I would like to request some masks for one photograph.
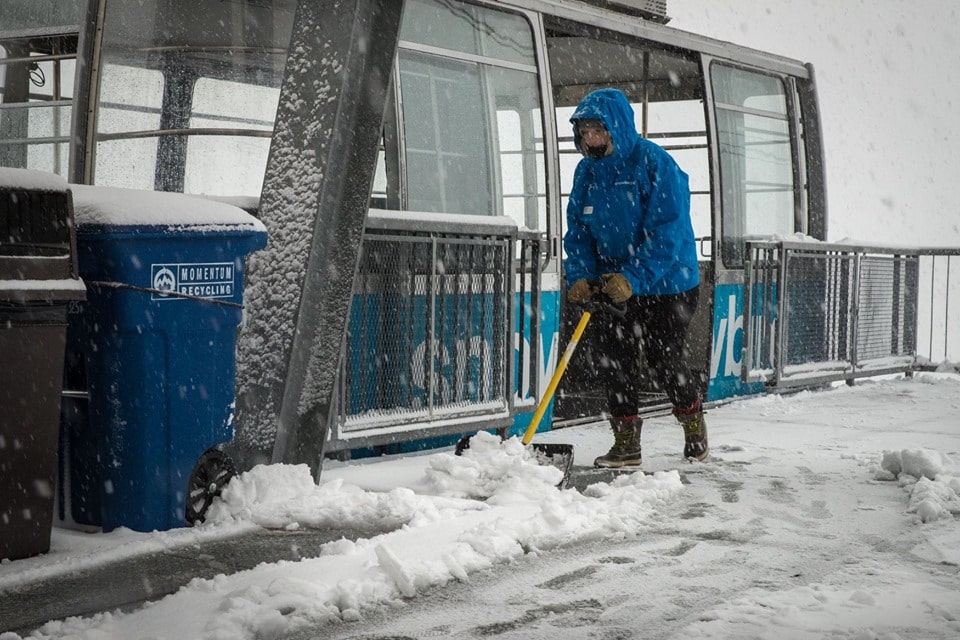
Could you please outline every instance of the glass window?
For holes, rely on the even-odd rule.
[[[702,101],[698,98],[694,100],[678,100],[650,102],[646,105],[648,138],[662,147],[669,153],[688,176],[691,193],[691,220],[696,238],[709,238],[712,234],[712,219],[709,162],[704,109]],[[638,121],[638,130],[642,130],[641,115],[645,105],[639,104],[634,106]],[[698,245],[700,260],[710,257],[707,251],[708,243]]]
[[[516,15],[464,3],[457,0],[407,0],[400,35],[401,40],[458,52],[478,55],[521,64],[534,64],[534,50],[530,27],[524,19]]]
[[[370,206],[373,208],[384,209],[388,208],[388,198],[389,182],[386,169],[386,146],[382,137],[378,151],[376,164],[371,191],[371,197]]]
[[[35,169],[67,176],[76,48],[76,34],[4,41],[0,35],[0,144],[0,166]]]
[[[791,234],[796,231],[794,170],[785,86],[779,78],[714,63],[711,78],[715,102],[720,161],[722,210],[722,259],[728,267],[742,267],[746,239]]]
[[[230,196],[256,196],[260,194],[279,94],[279,88],[293,21],[294,0],[285,0],[251,3],[225,3],[218,0],[198,0],[192,3],[166,3],[160,8],[146,10],[139,0],[110,0],[106,9],[97,131],[95,184]]]
[[[184,192],[211,195],[233,195],[260,196],[279,95],[279,88],[200,77],[194,88],[190,129],[205,128],[232,130],[237,135],[212,135],[196,136],[191,139],[187,152]],[[222,158],[232,158],[231,164],[223,163]]]
[[[401,30],[400,72],[404,135],[404,160],[407,200],[404,208],[418,211],[512,216],[521,227],[546,230],[545,168],[542,116],[530,25],[520,16],[451,0],[414,0],[407,5]]]
[[[0,0],[0,166],[35,169],[68,176],[70,132],[73,112],[74,78],[79,26],[87,0]]]
[[[709,238],[712,233],[709,161],[707,150],[705,116],[702,102],[699,98],[695,100],[680,100],[642,103],[631,101],[634,112],[637,131],[642,133],[644,108],[647,113],[647,138],[659,145],[669,153],[688,176],[691,193],[691,219],[696,238]],[[572,185],[574,172],[583,155],[574,148],[572,130],[569,120],[575,107],[558,107],[557,120],[560,154],[562,202],[565,211]],[[702,260],[710,257],[706,250],[707,244],[700,244],[698,257]]]
[[[80,17],[86,4],[86,0],[1,0],[0,5],[0,30],[12,32],[17,31],[48,31],[53,30],[59,32],[71,31],[76,32],[81,21]]]
[[[403,92],[406,129],[406,152],[409,200],[408,205],[411,210],[456,213],[492,213],[493,189],[490,150],[490,124],[486,117],[480,68],[477,64],[428,57],[413,53],[404,55],[401,66],[401,84]]]
[[[96,149],[96,183],[100,185],[148,190],[153,190],[158,137],[130,137],[129,132],[156,131],[160,126],[160,109],[163,91],[163,74],[159,71],[123,65],[112,64],[104,66],[101,79],[100,104],[97,116],[97,125],[100,139]]]

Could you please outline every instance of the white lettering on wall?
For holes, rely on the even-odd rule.
[[[738,376],[740,371],[741,363],[741,351],[735,348],[738,332],[742,335],[744,319],[742,313],[738,314],[736,308],[737,299],[736,295],[729,295],[728,300],[728,316],[719,320],[714,337],[711,359],[711,379],[719,375],[721,360],[723,364],[723,377]]]

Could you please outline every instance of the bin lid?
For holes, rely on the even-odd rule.
[[[78,226],[141,227],[164,228],[170,231],[197,231],[238,230],[265,233],[266,229],[262,222],[242,209],[234,205],[197,196],[179,193],[150,191],[110,187],[79,185],[70,185],[73,195],[75,221]]]
[[[68,184],[64,178],[56,174],[43,171],[4,167],[0,167],[0,189],[41,191],[50,192],[67,192]]]
[[[0,167],[0,303],[43,303],[81,299],[85,296],[85,286],[76,276],[73,235],[73,226],[68,183],[63,177],[50,172],[4,167]]]

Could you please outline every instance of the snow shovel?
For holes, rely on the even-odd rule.
[[[591,315],[589,311],[584,311],[568,343],[544,394],[540,401],[521,441],[523,445],[531,445],[536,457],[539,462],[551,464],[563,472],[563,477],[557,487],[564,488],[568,483],[574,460],[573,445],[569,444],[549,443],[530,443],[548,406],[576,349],[580,339],[590,319]],[[469,445],[470,436],[466,436],[457,443],[455,454],[460,455]]]

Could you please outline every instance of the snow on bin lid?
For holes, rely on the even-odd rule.
[[[10,290],[18,294],[19,299],[28,300],[51,298],[57,300],[66,300],[78,298],[83,298],[86,290],[83,280],[72,279],[30,279],[26,280],[14,279],[0,279],[0,300],[8,300]]]
[[[199,229],[215,229],[219,227],[240,228],[258,231],[267,231],[262,222],[238,207],[198,196],[177,193],[82,185],[70,185],[73,194],[75,222],[79,225],[154,226]]]
[[[0,189],[26,189],[50,192],[65,192],[68,188],[66,180],[57,174],[35,170],[0,167]]]

